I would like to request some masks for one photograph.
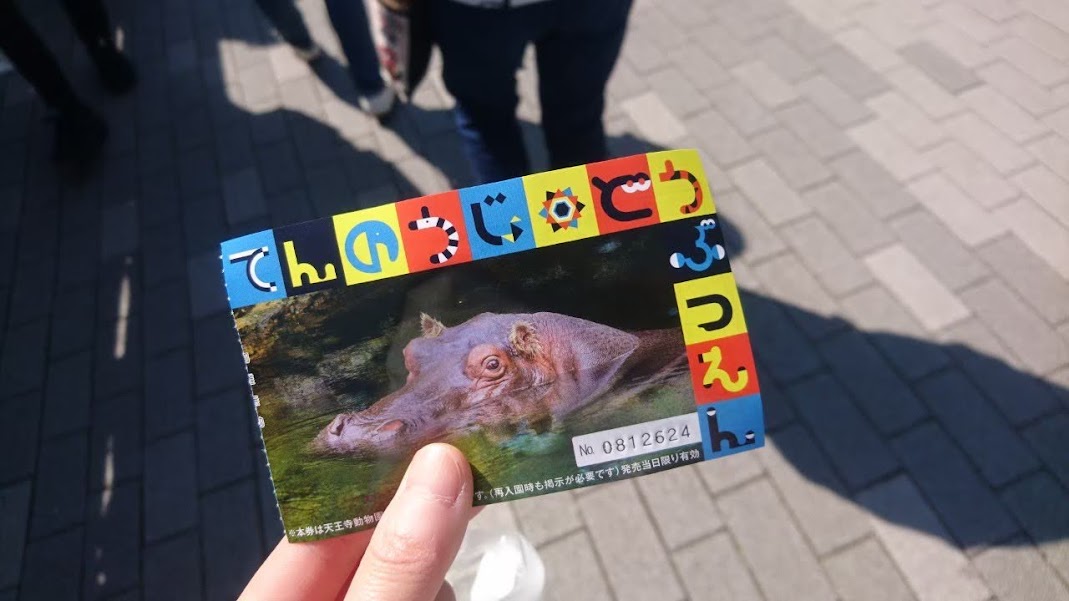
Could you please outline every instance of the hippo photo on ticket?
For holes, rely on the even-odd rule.
[[[480,188],[465,213],[433,196],[360,212],[251,235],[222,248],[228,284],[275,492],[290,541],[313,540],[374,525],[398,485],[410,458],[423,445],[440,441],[458,446],[473,466],[476,505],[512,500],[636,476],[760,447],[764,434],[757,375],[722,232],[709,197],[702,194],[697,178],[668,160],[659,179],[687,192],[673,207],[681,216],[659,222],[649,171],[626,164],[631,176],[599,177],[585,198],[572,186],[536,185],[526,197],[545,187],[544,199],[523,219],[502,206],[507,195],[524,191],[505,181],[496,195]],[[613,216],[636,223],[596,222]],[[591,209],[613,205],[614,211],[591,213]]]

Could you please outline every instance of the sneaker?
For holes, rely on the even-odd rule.
[[[109,42],[89,50],[91,57],[96,67],[101,81],[106,89],[111,93],[117,95],[121,95],[131,91],[138,81],[137,74],[132,62],[114,45]]]
[[[97,158],[108,136],[108,127],[105,121],[91,109],[83,105],[60,112],[55,117],[55,137],[53,159],[57,164],[77,168],[86,167]]]
[[[360,96],[358,100],[359,109],[379,119],[382,119],[390,114],[395,105],[396,95],[393,89],[389,86],[385,86],[381,91],[369,96]]]
[[[313,62],[319,59],[323,54],[321,48],[313,42],[307,47],[303,47],[294,46],[293,50],[298,58],[307,63]]]

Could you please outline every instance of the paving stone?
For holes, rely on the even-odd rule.
[[[240,345],[232,316],[229,313],[198,321],[194,327],[194,364],[196,379],[196,394],[200,396],[224,389],[238,387],[247,391],[248,376],[246,372]]]
[[[203,496],[200,503],[201,525],[200,535],[203,545],[204,577],[207,600],[228,600],[236,598],[258,568],[262,559],[259,526],[255,511],[248,511],[256,504],[254,484],[251,480],[245,480]]]
[[[150,441],[165,435],[185,429],[193,424],[192,368],[187,349],[179,349],[146,360],[144,393],[145,403],[145,438]]]
[[[817,554],[822,555],[862,537],[869,532],[868,518],[849,500],[847,491],[809,434],[798,424],[774,434],[767,448],[756,455],[767,470]]]
[[[944,174],[974,202],[985,209],[991,209],[1004,205],[1019,194],[1017,188],[974,153],[955,141],[949,141],[925,153],[925,158],[935,163]]]
[[[91,383],[92,371],[90,352],[82,352],[50,363],[44,397],[43,429],[42,434],[46,438],[87,428],[89,424],[92,387]]]
[[[218,250],[202,253],[189,260],[188,265],[190,304],[192,315],[196,319],[228,310],[228,305],[225,287],[222,276],[222,266]]]
[[[829,225],[853,254],[860,254],[894,243],[894,236],[882,221],[877,219],[858,196],[835,181],[808,191],[803,194],[804,201],[815,209],[823,222]]]
[[[1011,36],[992,45],[991,49],[1000,57],[1042,85],[1049,86],[1059,83],[1066,78],[1066,69],[1057,60],[1023,39]]]
[[[30,518],[31,485],[28,481],[0,489],[0,542],[0,589],[17,585],[20,579],[24,549]]]
[[[932,166],[926,162],[921,154],[911,147],[881,121],[872,121],[849,129],[847,133],[853,141],[897,179],[904,182],[914,178],[930,170]]]
[[[1051,219],[1029,199],[1022,199],[997,211],[993,217],[1005,221],[1016,236],[1065,279],[1069,279],[1069,231]]]
[[[791,316],[802,331],[812,338],[819,339],[843,327],[843,322],[831,319],[837,312],[837,303],[816,282],[812,276],[793,254],[785,254],[764,262],[755,268],[755,274],[765,290],[769,291],[772,297],[781,301],[787,314]]]
[[[1012,177],[1015,184],[1065,226],[1069,228],[1069,182],[1042,165],[1037,165]]]
[[[202,597],[201,564],[200,558],[201,548],[197,532],[190,532],[156,544],[148,545],[144,548],[143,569],[143,587],[145,598],[163,601],[180,601]]]
[[[786,81],[762,61],[753,61],[738,66],[731,70],[732,75],[744,85],[763,104],[769,108],[774,108],[785,104],[797,98],[797,92],[790,83]]]
[[[688,66],[682,71],[672,67],[661,69],[649,75],[647,80],[651,88],[657,91],[659,97],[673,114],[681,118],[689,116],[707,107],[709,103],[693,84],[690,74],[693,66]]]
[[[706,461],[696,464],[695,470],[700,476],[712,494],[717,495],[734,488],[742,483],[755,478],[763,474],[764,468],[754,455],[764,451],[757,451],[732,455],[711,461]]]
[[[0,456],[4,457],[4,461],[0,463],[0,483],[12,482],[34,475],[38,453],[38,444],[39,422],[41,418],[41,394],[37,391],[3,399],[0,403],[0,414],[3,418],[0,422]]]
[[[1046,473],[1038,473],[1008,487],[1002,494],[1003,500],[1023,526],[1048,562],[1064,579],[1069,578],[1069,506],[1063,501],[1069,493]]]
[[[81,528],[75,528],[45,539],[35,541],[28,544],[25,552],[23,576],[20,588],[20,599],[31,601],[51,601],[59,599],[76,599],[81,597],[82,550],[83,532]]]
[[[961,99],[978,114],[1015,142],[1021,143],[1039,136],[1046,132],[1046,127],[1021,107],[1017,103],[993,88],[986,86],[980,86],[959,95]]]
[[[688,44],[668,51],[667,56],[678,69],[686,73],[694,87],[702,91],[729,83],[731,79],[729,72],[697,44]],[[609,83],[610,95],[615,83],[618,90],[622,72],[626,74],[626,63],[619,62]],[[635,76],[629,93],[624,97],[645,91],[647,85],[645,81]],[[679,6],[695,6],[687,3]]]
[[[95,294],[92,286],[84,286],[67,290],[57,295],[52,312],[51,340],[49,350],[51,357],[61,357],[77,351],[87,350],[92,346],[95,321]]]
[[[177,348],[189,345],[192,327],[189,306],[189,295],[185,281],[176,280],[147,290],[144,296],[144,310],[142,326],[145,338],[144,342],[146,353],[151,356]]]
[[[255,449],[250,439],[251,405],[246,390],[238,389],[199,400],[196,407],[197,417],[197,429],[198,473],[201,490],[210,489],[234,480],[246,477],[254,471],[252,460]]]
[[[266,206],[264,202],[263,191],[257,171],[251,168],[246,168],[223,177],[222,188],[224,202],[229,223],[234,224],[242,223],[266,215]]]
[[[672,147],[675,142],[686,134],[686,128],[668,108],[654,90],[628,100],[622,103],[622,107],[635,123],[643,137],[654,144],[665,147]]]
[[[863,260],[874,276],[898,298],[926,328],[933,331],[947,326],[968,316],[969,311],[950,290],[946,289],[930,271],[908,250],[899,244],[866,256]]]
[[[1027,601],[1039,599],[1055,601],[1069,601],[1069,588],[1060,582],[1056,574],[1029,542],[1022,539],[1017,539],[1005,545],[994,547],[973,558],[973,563],[997,598],[1004,601]]]
[[[890,443],[912,479],[930,502],[950,532],[964,548],[982,547],[1001,542],[1018,532],[1018,527],[986,483],[976,473],[966,458],[939,426],[933,423],[925,423],[896,438]]]
[[[877,71],[883,71],[901,64],[903,59],[895,51],[862,27],[852,27],[833,34],[834,39],[842,46],[847,49],[868,66]]]
[[[1035,141],[1026,146],[1031,153],[1052,171],[1058,174],[1069,173],[1069,141],[1055,134],[1051,134]]]
[[[829,165],[843,183],[858,194],[856,198],[866,203],[877,217],[884,219],[901,212],[915,205],[917,201],[905,189],[886,169],[862,151],[850,152],[830,161]]]
[[[975,73],[928,42],[918,42],[899,49],[899,54],[921,70],[951,93],[957,94],[976,86],[981,83],[979,79]]]
[[[887,81],[879,74],[853,55],[838,46],[814,58],[814,60],[824,74],[855,99],[862,100],[886,91],[889,87]]]
[[[935,218],[927,211],[913,211],[888,222],[892,229],[916,257],[923,257],[925,266],[950,290],[959,290],[990,276],[990,270]]]
[[[766,220],[773,225],[779,225],[809,213],[811,209],[785,181],[781,179],[763,159],[757,159],[730,170],[730,176],[742,193],[755,205]]]
[[[133,203],[128,203],[105,207],[101,210],[100,239],[101,243],[100,252],[100,259],[106,260],[130,255],[137,251],[139,245],[137,209]]]
[[[839,127],[818,110],[810,102],[804,101],[788,105],[777,110],[776,114],[780,121],[798,137],[818,158],[825,160],[843,153],[853,147],[853,142],[843,134]]]
[[[879,543],[871,538],[825,559],[824,566],[837,592],[844,601],[913,601],[915,598],[893,563]]]
[[[712,536],[675,553],[674,560],[690,598],[695,599],[707,598],[714,590],[718,596],[725,599],[760,599],[760,593],[752,576],[737,551],[737,546],[731,538],[730,534],[724,532]]]
[[[943,175],[934,173],[917,180],[909,185],[909,190],[929,211],[935,215],[963,242],[969,246],[975,246],[994,239],[1005,231],[1005,224],[992,219],[990,214],[972,198],[964,194]]]
[[[987,17],[981,14],[966,4],[947,3],[938,5],[933,11],[941,21],[952,25],[960,30],[977,42],[986,44],[1002,38],[1005,34],[1004,30]]]
[[[560,601],[577,598],[608,601],[613,599],[611,590],[604,577],[604,571],[599,565],[596,551],[586,531],[578,531],[538,549],[543,562],[547,567],[545,593],[547,601],[553,600]]]
[[[751,141],[753,145],[772,165],[790,186],[796,190],[800,190],[830,179],[832,174],[809,150],[795,135],[784,129],[777,128],[753,137]]]
[[[687,128],[691,131],[702,132],[702,139],[698,141],[702,148],[718,165],[729,166],[753,156],[755,151],[750,145],[720,114],[713,110],[708,110],[686,121]]]
[[[117,593],[138,585],[140,581],[141,563],[140,534],[141,512],[140,483],[131,483],[91,495],[85,530],[84,599],[112,598]]]
[[[787,318],[784,304],[767,297],[751,294],[743,294],[742,302],[746,308],[746,320],[756,358],[768,371],[774,377],[781,382],[789,382],[822,368],[820,360],[812,352],[811,345],[792,320]],[[793,312],[796,319],[806,319],[804,312],[794,308]],[[811,315],[808,319],[813,322],[814,327],[818,326],[819,319]]]
[[[1027,40],[1032,44],[1051,56],[1064,62],[1069,60],[1069,32],[1057,26],[1054,21],[1048,21],[1044,14],[1052,16],[1049,11],[1054,7],[1051,3],[1033,3],[1033,9],[1041,8],[1034,16],[1028,12],[1023,12],[1009,23],[1009,30],[1017,37]]]
[[[820,375],[801,383],[787,388],[787,392],[801,416],[816,438],[849,488],[855,490],[892,472],[897,468],[897,462],[884,442],[847,395],[830,376]]]
[[[83,520],[85,499],[80,492],[72,495],[71,491],[82,491],[86,489],[87,465],[87,437],[83,431],[69,436],[44,442],[40,447],[34,490],[30,537],[34,539],[50,534],[79,523]]]
[[[5,336],[2,359],[0,359],[0,389],[7,394],[16,394],[40,388],[44,384],[46,350],[48,339],[48,321],[43,319],[26,323],[9,329]]]
[[[142,372],[142,358],[139,320],[135,317],[128,320],[122,320],[99,324],[94,359],[94,398],[100,400],[109,399],[121,394],[134,392],[140,388]]]
[[[765,426],[767,431],[772,432],[794,421],[794,412],[786,396],[776,382],[770,377],[760,377],[760,389],[765,417]],[[757,361],[757,370],[758,374],[766,374],[765,368],[762,362]]]
[[[110,488],[116,483],[141,475],[143,465],[142,442],[142,399],[138,394],[129,393],[103,401],[95,401],[92,412],[90,434],[90,448],[89,488],[94,491]]]
[[[1016,361],[990,331],[976,319],[971,319],[948,329],[945,341],[954,343],[946,347],[968,375],[1009,420],[1013,425],[1021,425],[1055,409],[1058,403],[1044,381],[1020,370],[1012,362]]]
[[[534,545],[538,546],[583,527],[574,494],[569,492],[562,492],[518,501],[511,504],[524,534]]]
[[[1045,87],[1038,84],[1032,79],[1014,67],[1000,60],[977,70],[978,75],[983,79],[985,83],[1010,98],[1034,116],[1038,117],[1051,112],[1061,105],[1054,95]]]
[[[1069,305],[1065,301],[1069,296],[1069,283],[1059,277],[1050,267],[1031,252],[1015,236],[1006,236],[978,249],[978,255],[1016,291],[1049,323],[1058,323],[1069,318]]]
[[[757,56],[770,67],[782,78],[789,82],[796,82],[815,73],[816,66],[790,42],[786,41],[779,35],[770,35],[754,43],[753,48]],[[782,30],[781,26],[777,25],[777,30]]]
[[[744,135],[748,137],[775,125],[775,120],[764,106],[745,88],[733,83],[728,85],[709,90],[705,94],[713,108],[726,118],[729,123]],[[656,142],[655,138],[650,140]]]
[[[1023,435],[1047,466],[1053,475],[1061,481],[1062,485],[1069,489],[1069,441],[1064,434],[1069,431],[1069,417],[1065,413],[1049,417],[1031,426],[1023,431]]]
[[[769,601],[786,600],[834,599],[834,595],[816,560],[786,509],[767,480],[762,479],[720,496],[718,503],[732,532],[738,533],[737,543],[746,561],[752,569],[758,584]]]
[[[909,144],[916,148],[924,148],[934,146],[946,137],[941,128],[909,100],[896,91],[892,90],[866,101],[866,105],[874,111],[886,125],[890,127]]]
[[[994,486],[1000,486],[1036,468],[1039,462],[1018,435],[981,395],[978,389],[958,372],[948,371],[934,376],[919,383],[917,387],[918,392],[942,425],[962,448],[978,468],[985,479]],[[997,446],[991,441],[998,441]]]
[[[864,267],[825,225],[820,219],[806,218],[787,225],[781,229],[782,235],[809,270],[815,274],[828,291],[837,297],[871,282],[871,276]]]
[[[696,470],[690,466],[682,468],[670,470],[637,479],[636,482],[664,542],[669,549],[676,549],[712,533],[722,527],[721,519],[711,498],[704,488]]]
[[[144,536],[146,541],[159,540],[195,526],[198,518],[197,499],[197,456],[193,434],[187,431],[148,444],[145,449],[144,508]]]
[[[932,510],[925,502],[912,482],[905,476],[899,476],[891,480],[877,485],[858,495],[857,501],[872,513],[871,517],[877,536],[886,548],[920,601],[949,599],[983,601],[990,596],[989,590],[974,572],[965,556],[950,543],[948,535]]]
[[[991,280],[962,292],[961,298],[1028,367],[1038,373],[1045,373],[1053,370],[1069,361],[1069,342],[1050,330],[1049,326],[999,281]]]
[[[855,125],[872,117],[872,112],[862,103],[848,94],[832,80],[823,75],[816,75],[800,82],[796,86],[800,93],[816,106],[833,122],[841,128]]]
[[[281,514],[269,472],[262,445],[258,447],[255,463],[257,484],[261,518],[261,529],[264,545],[263,551],[266,555],[273,550],[285,535]],[[483,511],[479,517],[485,516],[484,524],[488,524],[488,528],[495,528],[499,531],[518,531],[517,525],[511,509],[504,505],[498,505],[502,509],[489,512]]]
[[[720,221],[725,230],[728,241],[728,252],[732,255],[732,260],[744,258],[749,261],[756,261],[779,253],[787,248],[783,241],[754,208],[751,202],[735,191],[730,191],[716,196],[717,210]],[[733,247],[731,241],[738,240],[738,248]]]
[[[935,371],[947,364],[949,357],[940,346],[926,340],[927,336],[918,322],[881,286],[871,286],[841,300],[841,304],[848,319],[864,331],[865,338],[874,345],[889,359],[896,369],[908,379],[915,379]]]
[[[931,117],[938,119],[945,118],[963,110],[964,106],[958,99],[917,68],[910,65],[904,65],[886,73],[885,76],[897,91],[909,98]]]
[[[15,276],[10,283],[12,287],[8,315],[8,324],[18,324],[47,316],[55,290],[56,261],[49,256],[33,261],[17,261],[15,265]]]
[[[578,499],[581,512],[595,546],[602,554],[603,566],[619,600],[636,600],[652,598],[671,600],[683,599],[684,593],[672,569],[670,561],[652,525],[646,517],[635,519],[646,514],[633,482],[625,481],[595,488]]]

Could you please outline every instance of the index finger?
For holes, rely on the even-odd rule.
[[[338,596],[355,570],[369,543],[373,531],[368,530],[325,540],[294,544],[283,538],[262,565],[239,597],[239,601],[257,601],[265,599],[284,601],[307,601],[323,599],[332,599]]]

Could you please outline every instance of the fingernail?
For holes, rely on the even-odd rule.
[[[451,504],[455,503],[463,490],[464,483],[460,468],[454,455],[449,448],[441,445],[430,445],[419,450],[414,457],[404,477],[404,491],[420,491],[437,497]]]

